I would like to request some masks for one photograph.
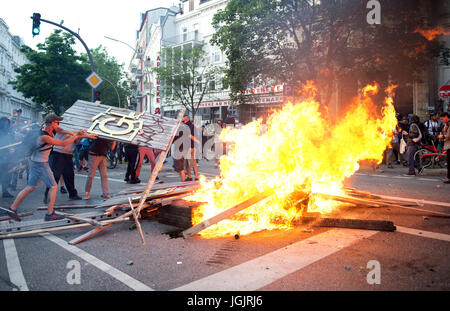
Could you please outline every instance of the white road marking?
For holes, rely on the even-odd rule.
[[[68,244],[68,242],[53,235],[48,233],[45,233],[40,235],[55,243],[68,251],[84,260],[90,264],[96,267],[102,271],[108,274],[132,289],[136,291],[152,291],[155,290],[119,270],[104,262],[75,246]]]
[[[257,290],[275,281],[339,251],[345,247],[349,246],[362,239],[367,238],[379,232],[378,231],[364,230],[338,229],[333,229],[326,232],[298,242],[244,263],[174,289],[176,291],[250,291]]]
[[[418,236],[423,237],[441,240],[444,241],[450,242],[450,235],[446,234],[433,232],[415,229],[400,226],[396,226],[396,230],[397,232],[409,234]]]
[[[13,239],[4,239],[3,242],[4,248],[5,250],[6,262],[10,280],[11,284],[12,283],[18,287],[20,291],[29,291],[26,281],[23,274],[14,241]]]

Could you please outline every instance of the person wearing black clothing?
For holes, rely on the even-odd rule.
[[[190,150],[186,158],[186,167],[188,178],[187,176],[186,181],[192,181],[191,175],[191,171],[190,167],[192,167],[194,171],[194,173],[196,180],[199,180],[197,162],[196,164],[195,151],[195,144],[201,145],[200,144],[200,142],[194,137],[195,135],[195,126],[190,120],[189,114],[187,114],[183,117],[182,121],[189,129],[190,146]]]
[[[88,173],[88,177],[86,181],[85,188],[85,194],[84,198],[87,200],[90,196],[90,192],[97,167],[100,173],[101,179],[102,190],[103,192],[102,197],[106,199],[110,198],[109,193],[107,177],[107,162],[106,155],[108,148],[114,149],[116,142],[100,138],[95,140],[90,147],[89,154],[88,167],[89,165]]]
[[[126,173],[124,181],[128,182],[132,184],[140,183],[140,181],[136,176],[136,172],[138,161],[139,152],[138,147],[137,145],[128,144],[126,145],[125,146],[125,157],[127,158],[128,162]]]

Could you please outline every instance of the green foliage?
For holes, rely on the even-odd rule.
[[[230,88],[232,98],[240,99],[238,94],[252,84],[259,85],[278,83],[287,83],[299,86],[307,80],[314,80],[321,90],[325,90],[328,99],[335,81],[372,82],[374,78],[385,81],[389,80],[399,83],[406,83],[417,77],[441,51],[436,41],[429,41],[415,31],[418,27],[431,28],[433,6],[427,0],[407,0],[383,1],[381,7],[381,25],[369,25],[366,18],[370,10],[366,8],[367,0],[230,0],[225,8],[217,12],[213,19],[213,25],[216,31],[211,42],[220,46],[227,56],[228,66],[225,72],[225,82]]]
[[[72,47],[75,42],[72,35],[65,33],[61,33],[61,30],[55,30],[45,41],[43,44],[37,44],[37,52],[27,46],[22,46],[21,50],[26,56],[29,61],[29,63],[15,69],[17,76],[15,81],[10,81],[14,88],[23,94],[25,98],[30,98],[47,112],[61,113],[79,99],[89,99],[86,95],[90,88],[85,79],[90,73],[89,67],[84,63],[82,58],[76,55],[75,51]]]
[[[61,30],[56,30],[45,40],[44,44],[38,44],[36,51],[25,45],[20,49],[26,56],[29,62],[15,69],[18,74],[15,81],[10,81],[14,88],[23,94],[26,98],[30,98],[42,107],[45,112],[53,112],[60,114],[70,107],[78,99],[92,101],[92,89],[86,81],[91,72],[90,62],[86,53],[78,56],[72,47],[75,43],[75,37]],[[102,103],[114,106],[119,106],[119,100],[116,91],[119,93],[121,105],[123,108],[130,91],[124,78],[123,65],[119,65],[114,57],[110,57],[104,47],[100,46],[91,51],[97,73],[104,81],[97,89],[102,93]]]
[[[94,62],[96,73],[104,80],[96,89],[101,92],[101,100],[102,104],[119,107],[119,103],[122,108],[127,106],[127,98],[131,92],[128,84],[125,79],[126,75],[123,68],[124,64],[119,64],[115,58],[109,55],[105,47],[100,46],[90,51]],[[83,59],[87,66],[89,63],[87,54],[83,54]]]
[[[182,104],[191,114],[193,119],[200,104],[203,100],[206,93],[211,91],[211,86],[213,82],[215,83],[219,75],[221,69],[209,63],[204,50],[199,46],[189,46],[181,48],[173,48],[169,47],[164,49],[161,54],[162,63],[160,67],[155,67],[151,70],[156,73],[161,83],[160,93],[164,100],[164,104],[167,105],[178,103]]]

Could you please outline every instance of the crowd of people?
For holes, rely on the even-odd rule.
[[[0,182],[2,189],[2,198],[15,198],[7,214],[16,221],[20,221],[17,210],[24,199],[35,190],[41,181],[46,184],[43,201],[48,205],[45,221],[49,221],[64,218],[53,211],[59,183],[61,193],[68,193],[69,200],[82,200],[75,186],[75,170],[88,172],[84,188],[84,199],[89,200],[95,174],[98,169],[100,174],[102,198],[106,199],[110,198],[107,175],[107,155],[117,158],[119,162],[128,161],[124,181],[131,184],[141,183],[139,178],[143,164],[146,158],[153,172],[160,150],[103,139],[94,134],[88,134],[85,130],[67,131],[59,126],[63,118],[54,114],[47,115],[43,125],[20,122],[21,110],[14,110],[10,118],[0,118]],[[423,169],[413,156],[423,145],[433,145],[439,150],[448,152],[450,148],[450,117],[448,113],[432,113],[429,120],[422,123],[417,115],[398,116],[398,123],[395,129],[391,146],[386,152],[386,164],[389,169],[402,164],[409,169],[405,176],[420,175]],[[235,125],[228,122],[219,122],[213,125],[207,124],[199,128],[190,120],[189,114],[185,114],[179,129],[175,136],[169,153],[173,160],[173,168],[179,175],[181,181],[199,180],[198,164],[199,158],[211,159],[210,154],[204,154],[206,142],[213,138],[212,149],[216,167],[221,156],[226,153],[226,145],[218,140],[222,128],[228,125]],[[36,141],[37,145],[32,151],[29,157],[19,155],[27,153],[20,150],[28,134],[37,132]],[[9,191],[16,191],[17,178],[22,178],[25,174],[27,179],[27,186],[14,197]],[[447,155],[447,176],[443,183],[450,183],[450,171],[449,158]]]
[[[134,178],[129,183],[137,183],[143,161],[139,157],[147,157],[154,168],[155,154],[153,149],[147,148],[132,155],[128,150],[133,148],[131,144],[127,145],[110,140],[99,138],[97,134],[88,134],[86,130],[68,131],[60,127],[60,122],[63,118],[54,114],[47,115],[43,125],[27,122],[19,128],[21,111],[14,110],[10,118],[0,118],[0,178],[3,198],[15,199],[7,210],[8,215],[16,221],[20,221],[17,211],[22,201],[37,188],[41,181],[46,185],[43,202],[47,205],[47,213],[44,218],[45,222],[65,218],[53,212],[59,183],[61,184],[60,193],[68,193],[69,200],[82,200],[75,186],[75,169],[79,172],[83,170],[88,173],[84,188],[84,199],[89,200],[95,174],[98,169],[100,176],[102,192],[101,197],[105,199],[110,199],[107,175],[107,153],[110,152],[119,158],[121,163],[123,158],[128,161],[128,170]],[[26,173],[27,185],[14,197],[9,191],[14,191],[18,175]],[[33,137],[35,143],[28,144],[27,137]],[[30,149],[29,155],[24,149]]]
[[[417,115],[403,116],[398,115],[398,123],[393,135],[392,146],[387,150],[386,159],[387,168],[394,168],[393,164],[402,164],[408,168],[408,172],[404,175],[409,177],[422,174],[424,168],[418,160],[414,156],[418,150],[424,146],[434,146],[437,151],[448,152],[450,148],[449,113],[432,112],[429,119],[422,123]],[[450,183],[450,172],[449,163],[450,157],[447,155],[447,175],[443,182]]]

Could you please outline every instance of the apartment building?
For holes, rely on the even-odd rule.
[[[12,85],[8,84],[9,81],[14,80],[16,74],[13,69],[21,66],[27,62],[25,55],[19,50],[24,41],[18,36],[12,35],[9,30],[9,28],[4,20],[0,18],[0,117],[6,116],[7,117],[11,116],[12,109],[22,109],[22,114],[21,119],[24,121],[29,120],[36,121],[40,121],[41,114],[36,104],[29,99],[24,98],[22,94],[13,89]]]

